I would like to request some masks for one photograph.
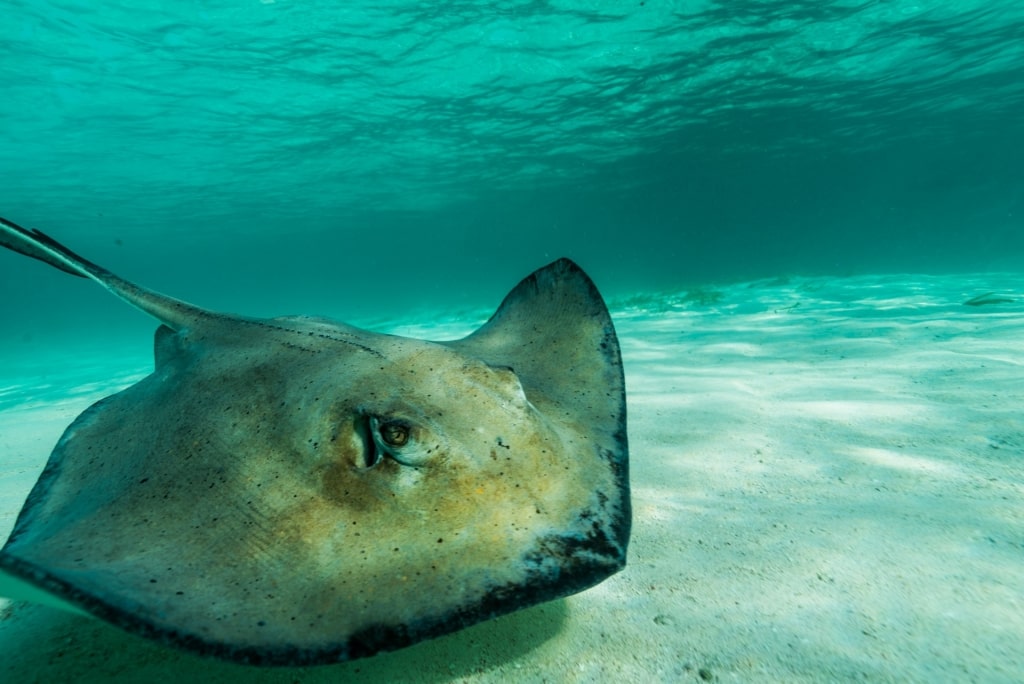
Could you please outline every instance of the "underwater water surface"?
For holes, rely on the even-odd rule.
[[[76,1],[16,0],[6,5],[0,80],[5,102],[0,119],[0,215],[50,233],[114,272],[207,306],[257,314],[318,313],[346,318],[402,315],[423,304],[490,306],[520,276],[562,255],[582,263],[607,293],[788,274],[1018,269],[1024,250],[1024,165],[1018,152],[1024,145],[1024,10],[1018,2],[799,1],[471,2],[444,3],[233,0],[96,6]],[[99,320],[113,327],[130,321],[27,262],[12,260],[0,272],[6,343]]]

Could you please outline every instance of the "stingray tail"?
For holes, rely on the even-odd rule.
[[[186,303],[143,288],[121,278],[101,267],[83,258],[44,233],[36,229],[27,229],[0,217],[0,246],[44,262],[69,274],[94,280],[117,296],[176,330],[187,327],[198,319],[210,316],[211,313]]]

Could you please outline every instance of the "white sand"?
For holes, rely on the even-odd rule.
[[[195,657],[160,647],[95,621],[23,603],[0,607],[0,681],[386,682],[597,681],[1024,681],[1024,363],[1024,278],[990,275],[973,277],[877,277],[810,279],[732,286],[700,303],[677,295],[624,302],[615,310],[626,361],[634,505],[634,533],[627,570],[592,590],[391,654],[331,667],[259,671]],[[10,390],[32,394],[30,381],[2,379],[0,396],[9,406],[0,416],[0,536],[4,535],[63,427],[108,386],[88,388],[70,398],[10,406]],[[1014,303],[972,308],[959,303],[993,289],[1016,296]],[[59,372],[45,381],[60,389]]]

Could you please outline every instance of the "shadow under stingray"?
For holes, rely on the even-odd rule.
[[[523,657],[557,634],[564,626],[568,611],[565,598],[496,618],[446,636],[369,658],[326,666],[263,669],[214,660],[166,647],[127,633],[98,620],[74,615],[39,605],[17,602],[0,612],[0,652],[19,656],[0,661],[0,681],[53,681],[84,682],[141,681],[270,682],[443,682],[487,671]]]

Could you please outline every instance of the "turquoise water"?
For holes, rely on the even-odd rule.
[[[85,257],[133,281],[207,308],[256,316],[316,314],[418,338],[454,338],[478,326],[519,278],[562,255],[580,262],[608,299],[624,345],[634,474],[635,534],[628,570],[593,590],[342,671],[360,681],[393,681],[416,671],[422,680],[694,681],[708,673],[744,681],[1020,679],[1022,523],[1013,503],[1022,491],[1019,360],[1024,248],[1024,5],[1018,1],[678,1],[336,2],[280,0],[86,2],[15,0],[4,4],[0,56],[0,216],[51,234]],[[0,529],[8,529],[59,434],[86,405],[149,372],[154,321],[89,283],[3,249],[0,261]],[[112,629],[33,606],[0,607],[0,640],[12,677],[66,679],[68,672],[127,680],[193,671],[220,681],[251,681],[252,672],[179,655]],[[974,308],[961,303],[991,290],[1010,301]],[[326,669],[309,681],[328,681],[342,670]]]
[[[0,69],[0,215],[52,233],[86,256],[129,278],[207,306],[256,314],[312,312],[346,318],[404,315],[420,306],[491,306],[519,277],[560,255],[576,258],[609,293],[789,274],[1017,269],[1024,254],[1024,40],[1024,6],[1012,0],[965,2],[451,2],[447,3],[258,1],[92,3],[16,1],[5,6]],[[82,332],[85,323],[130,327],[136,316],[25,260],[5,256],[0,269],[4,344]]]

